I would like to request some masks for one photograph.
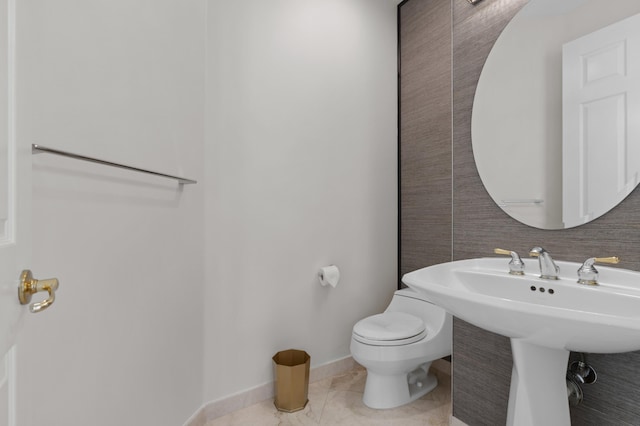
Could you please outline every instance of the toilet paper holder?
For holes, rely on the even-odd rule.
[[[318,272],[318,278],[322,286],[326,286],[329,285],[334,288],[336,287],[339,281],[340,275],[340,271],[336,265],[331,265],[320,268]]]

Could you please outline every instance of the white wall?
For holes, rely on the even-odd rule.
[[[348,356],[352,325],[361,318],[384,309],[396,286],[397,261],[396,74],[396,4],[387,0],[250,0],[234,1],[208,0],[208,130],[205,152],[205,248],[204,401],[214,401],[272,380],[272,354],[292,347],[307,350],[314,367]],[[334,263],[340,267],[343,276],[337,289],[322,288],[315,277],[319,267]]]
[[[60,287],[54,307],[37,315],[29,314],[18,346],[19,378],[19,425],[46,426],[180,425],[200,407],[202,391],[202,255],[203,169],[206,6],[204,0],[35,0],[18,3],[18,39],[20,128],[29,130],[35,143],[201,180],[198,185],[181,188],[172,181],[41,154],[33,157],[33,272],[38,277],[59,277]]]
[[[54,307],[27,319],[18,347],[19,425],[40,426],[181,425],[202,404],[272,380],[271,356],[278,350],[296,347],[310,352],[313,367],[348,356],[351,327],[358,319],[384,309],[396,285],[397,190],[396,143],[396,4],[387,0],[247,0],[243,1],[193,0],[35,0],[18,3],[19,138],[65,150],[199,179],[198,185],[181,187],[171,181],[42,154],[33,157],[33,271],[37,277],[59,277],[61,284]],[[343,278],[337,289],[320,288],[316,278],[318,267],[332,263],[340,266]]]

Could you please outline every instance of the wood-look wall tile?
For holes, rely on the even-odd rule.
[[[586,406],[586,404],[583,404],[576,408],[572,407],[571,412],[571,424],[575,426],[637,426],[638,424],[637,420],[631,422],[631,423],[617,419],[616,417],[612,417],[610,412],[604,413]]]
[[[453,382],[456,390],[452,394],[453,404],[456,408],[454,416],[469,425],[496,425],[505,424],[511,375],[512,361],[510,343],[508,338],[480,329],[455,317],[454,322],[453,371]],[[493,350],[485,350],[488,346]]]
[[[471,114],[473,98],[483,63],[493,43],[512,16],[526,1],[511,2],[509,7],[503,2],[496,1],[491,8],[487,6],[472,13],[464,2],[457,2],[454,11],[453,64],[454,114],[453,147],[453,224],[454,228],[453,245],[454,259],[488,256],[496,246],[520,251],[524,256],[532,246],[543,245],[558,259],[581,261],[592,256],[618,255],[624,258],[622,267],[640,270],[640,190],[636,189],[624,202],[600,219],[575,229],[552,231],[531,228],[512,219],[496,206],[484,188],[476,169],[471,146]],[[625,365],[638,375],[640,371],[640,355],[634,354],[599,355],[598,359],[604,382],[585,388],[585,402],[571,410],[573,425],[639,424],[640,412],[632,402],[640,393],[640,380],[624,382],[629,373],[617,374],[621,369],[620,365]],[[474,393],[464,387],[458,396],[460,382],[454,381],[454,415],[471,426],[485,424],[475,418],[491,418],[500,423],[507,407],[492,405],[485,395],[503,392],[507,383],[505,376],[511,367],[503,363],[504,370],[493,378],[488,378],[482,391]],[[454,359],[460,359],[454,365],[454,377],[457,367],[469,372],[478,366],[465,357],[455,355],[459,351],[474,351],[486,353],[489,358],[504,355],[490,340],[475,340],[472,348],[461,342],[461,336],[466,336],[470,325],[457,320],[454,329]],[[467,396],[487,401],[487,406],[492,407],[492,415],[478,411],[468,411],[478,403],[463,399]]]
[[[516,250],[524,256],[535,245],[545,246],[556,259],[582,261],[588,257],[618,255],[622,260],[621,267],[640,271],[640,189],[636,189],[624,202],[599,219],[578,228],[556,231],[534,229],[517,222],[496,206],[486,191],[475,167],[471,142],[471,115],[475,90],[485,60],[494,42],[512,17],[528,0],[486,0],[474,6],[463,0],[409,0],[400,8],[401,26],[401,196],[401,273],[450,259],[450,250],[454,260],[492,255],[493,248],[500,247]],[[457,319],[454,324],[453,387],[453,415],[471,426],[505,424],[511,369],[511,354],[508,339],[485,331]],[[588,359],[597,370],[600,378],[594,385],[584,386],[585,402],[571,409],[572,425],[640,425],[640,411],[634,402],[640,397],[640,351],[626,354],[588,355]],[[452,77],[452,95],[445,93],[447,71]],[[447,120],[453,131],[445,129]],[[447,30],[447,21],[454,25]],[[445,15],[452,12],[450,21]]]
[[[400,270],[401,274],[427,266],[451,260],[451,55],[451,7],[449,1],[437,0],[413,0],[400,7],[400,114]]]
[[[640,407],[637,402],[638,388],[640,381],[640,352],[635,352],[613,355],[599,354],[586,354],[586,361],[596,370],[598,377],[595,383],[582,386],[584,394],[584,403],[572,409],[571,413],[574,424],[582,424],[595,415],[600,419],[600,424],[604,425],[625,424],[640,424]],[[572,354],[570,361],[579,359],[578,354]]]
[[[477,9],[464,2],[456,1],[454,8],[453,60],[453,256],[455,260],[467,258],[490,256],[494,247],[504,247],[515,250],[513,243],[505,233],[506,228],[525,228],[512,220],[496,206],[484,188],[476,169],[471,143],[471,113],[476,86],[486,57],[498,36],[500,30],[517,10],[515,6],[509,9],[508,15],[494,13],[498,2],[486,2],[478,4]],[[511,353],[508,339],[480,329],[457,319],[454,323],[454,368],[453,415],[471,426],[505,424],[512,365]],[[521,7],[524,2],[512,2]]]

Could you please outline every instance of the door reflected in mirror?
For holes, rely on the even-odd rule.
[[[618,204],[637,186],[640,169],[640,98],[640,0],[562,0],[531,0],[512,20],[496,42],[485,64],[479,81],[473,106],[472,129],[473,152],[480,176],[491,197],[507,214],[525,224],[542,229],[564,229],[584,224],[602,215]]]

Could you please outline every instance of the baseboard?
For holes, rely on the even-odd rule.
[[[267,399],[274,397],[274,382],[269,382],[264,384],[215,401],[206,403],[195,413],[191,417],[183,426],[203,426],[209,421],[254,404]],[[355,367],[355,362],[351,356],[350,356],[319,366],[315,367],[310,370],[310,383],[322,380],[351,370]]]
[[[203,426],[205,425],[207,421],[204,416],[204,413],[201,406],[201,408],[196,411],[184,424],[183,426]]]

